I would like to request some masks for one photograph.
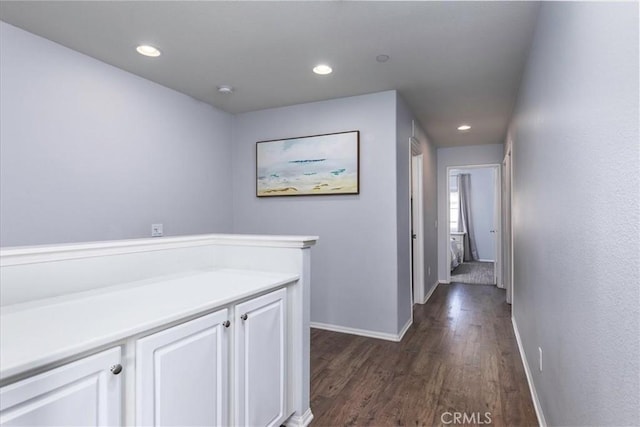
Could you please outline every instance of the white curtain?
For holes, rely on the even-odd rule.
[[[470,193],[470,174],[459,174],[457,178],[458,180],[459,208],[458,227],[460,232],[464,232],[464,261],[473,261],[479,259],[472,221]]]

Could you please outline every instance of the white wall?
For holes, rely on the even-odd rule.
[[[163,223],[165,235],[176,235],[231,231],[230,146],[231,116],[191,98],[4,23],[0,23],[0,215],[0,242],[6,246],[148,237],[152,223]]]
[[[437,149],[438,215],[438,279],[444,283],[447,279],[447,272],[449,268],[447,264],[447,253],[449,246],[447,240],[447,229],[449,225],[447,221],[447,194],[448,190],[447,173],[447,167],[473,165],[502,164],[504,144],[488,144],[484,145],[468,146]]]
[[[464,168],[466,169],[450,170],[450,175],[455,175],[463,173],[470,175],[470,190],[471,212],[472,223],[479,259],[487,261],[495,261],[495,240],[496,234],[491,232],[491,230],[496,230],[495,222],[496,192],[494,180],[494,169],[490,168]]]
[[[311,321],[340,326],[392,334],[398,333],[397,293],[398,269],[396,201],[396,92],[390,91],[380,93],[264,110],[237,115],[234,120],[233,139],[233,223],[235,232],[318,235],[320,239],[313,251],[311,294]],[[360,195],[257,198],[255,194],[255,145],[256,141],[344,131],[360,130]]]
[[[561,3],[543,3],[511,130],[513,140],[514,204],[514,315],[546,421],[550,425],[637,425],[640,415],[640,288],[639,113],[638,98],[639,58],[638,3]],[[544,350],[543,372],[538,371],[538,346]]]

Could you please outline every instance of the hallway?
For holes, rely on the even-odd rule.
[[[438,425],[451,420],[455,411],[489,424],[484,414],[490,412],[491,425],[538,425],[511,323],[510,308],[505,302],[504,291],[494,287],[452,284],[439,285],[425,306],[415,305],[414,322],[400,343],[313,329],[311,336],[311,407],[314,414],[313,426],[369,426],[394,425],[409,426]]]

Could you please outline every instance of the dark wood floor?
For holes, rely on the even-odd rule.
[[[311,406],[314,416],[313,427],[328,426],[418,426],[441,425],[452,420],[453,415],[441,415],[446,412],[461,412],[487,424],[486,412],[490,412],[491,426],[529,426],[538,425],[510,320],[510,307],[506,304],[504,291],[492,286],[452,284],[438,286],[427,304],[415,306],[413,324],[400,343],[313,329],[311,335]]]

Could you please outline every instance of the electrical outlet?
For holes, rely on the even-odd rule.
[[[152,224],[151,231],[151,236],[154,237],[162,237],[163,235],[163,224]]]
[[[538,347],[539,353],[539,371],[542,372],[543,370],[543,352],[541,347]]]

